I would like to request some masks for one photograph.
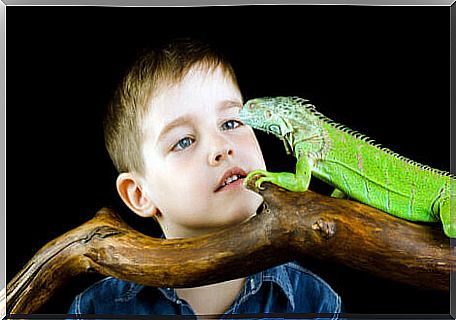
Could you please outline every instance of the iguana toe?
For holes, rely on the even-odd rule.
[[[244,185],[247,185],[250,180],[254,177],[258,175],[264,176],[267,175],[268,172],[265,170],[258,169],[258,170],[251,171],[244,179]]]

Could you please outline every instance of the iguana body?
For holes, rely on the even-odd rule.
[[[445,234],[450,237],[456,237],[456,217],[450,217],[450,206],[456,205],[456,178],[450,174],[415,162],[399,155],[390,150],[375,144],[366,137],[334,122],[315,110],[314,106],[304,99],[291,97],[253,99],[247,102],[241,112],[240,116],[242,121],[256,129],[272,133],[284,141],[288,152],[292,151],[297,160],[296,173],[272,173],[262,170],[253,171],[245,178],[245,183],[254,176],[259,174],[263,176],[255,182],[258,188],[265,180],[292,191],[307,191],[312,175],[335,187],[351,198],[401,218],[413,221],[433,222],[441,219]]]

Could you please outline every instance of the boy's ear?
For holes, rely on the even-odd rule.
[[[152,217],[158,214],[158,209],[144,191],[142,187],[138,178],[134,175],[130,173],[121,173],[117,178],[116,182],[117,190],[120,196],[124,202],[131,210],[137,214],[142,217]]]

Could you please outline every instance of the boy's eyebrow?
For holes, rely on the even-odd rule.
[[[190,121],[192,117],[189,115],[183,115],[173,120],[164,126],[164,127],[159,133],[156,141],[158,142],[159,141],[169,132],[175,128],[185,123]]]
[[[232,100],[226,100],[222,102],[218,107],[219,110],[231,108],[233,107],[242,108],[242,101]]]

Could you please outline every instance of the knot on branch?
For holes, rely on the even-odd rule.
[[[332,221],[328,221],[323,219],[319,219],[312,225],[312,229],[316,231],[322,236],[326,239],[329,239],[335,235],[336,231],[336,224]]]

